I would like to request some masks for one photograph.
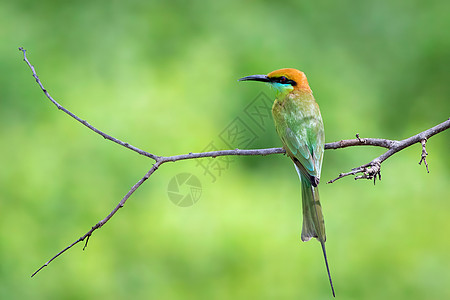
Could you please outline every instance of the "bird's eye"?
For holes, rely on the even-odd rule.
[[[281,76],[279,80],[281,82],[279,83],[286,84],[287,82],[287,78],[285,76]]]

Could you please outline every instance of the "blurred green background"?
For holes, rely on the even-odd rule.
[[[304,70],[323,113],[327,142],[351,138],[358,132],[362,137],[405,138],[447,120],[450,110],[450,30],[450,1],[215,1],[83,1],[0,1],[0,135],[2,143],[0,150],[0,299],[286,299],[331,299],[331,295],[319,242],[300,243],[300,184],[291,162],[282,155],[234,158],[214,180],[193,160],[164,165],[132,197],[111,221],[94,233],[85,252],[80,243],[30,280],[31,273],[107,215],[139,178],[151,167],[152,161],[101,138],[57,110],[40,91],[17,48],[23,46],[46,88],[62,105],[111,135],[160,156],[202,151],[212,141],[218,148],[227,149],[219,137],[238,116],[256,136],[250,148],[281,146],[270,121],[259,129],[244,112],[261,91],[271,98],[275,95],[264,85],[236,82],[242,76],[265,73],[285,66]],[[327,227],[327,251],[338,299],[450,299],[450,261],[449,216],[450,134],[448,130],[428,140],[430,175],[418,163],[421,149],[419,144],[400,152],[382,165],[382,182],[355,181],[348,177],[330,185],[323,183],[343,172],[367,162],[383,152],[377,148],[352,148],[326,151],[322,175],[321,196]],[[174,205],[167,196],[168,181],[183,171],[195,175],[202,184],[202,196],[196,204],[185,208]]]

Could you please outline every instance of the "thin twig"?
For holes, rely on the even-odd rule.
[[[420,166],[423,161],[426,167],[427,173],[429,173],[428,162],[427,164],[426,157],[428,154],[426,150],[426,143],[427,139],[426,138],[422,140],[421,139],[422,149],[421,161],[420,159],[419,164]]]
[[[136,152],[140,154],[151,158],[156,160],[157,156],[147,152],[120,140],[113,137],[99,130],[90,124],[85,120],[83,120],[63,107],[55,100],[51,96],[48,92],[44,87],[37,74],[34,67],[28,60],[26,55],[26,51],[23,47],[19,47],[19,50],[23,52],[24,61],[27,63],[33,74],[33,76],[43,92],[47,97],[57,108],[70,116],[82,124],[103,137],[118,144]]]
[[[171,156],[158,156],[140,149],[107,134],[91,125],[66,109],[53,99],[43,86],[37,74],[33,65],[28,61],[25,48],[20,47],[19,50],[23,52],[24,60],[31,70],[34,78],[46,96],[57,108],[76,120],[91,130],[105,138],[140,154],[155,160],[155,162],[151,168],[127,193],[112,211],[102,220],[97,223],[84,235],[58,253],[31,275],[31,278],[54,260],[81,241],[86,241],[83,250],[87,247],[88,242],[94,231],[100,228],[108,222],[125,203],[136,190],[163,164],[167,162],[174,162],[182,160],[235,155],[240,156],[257,155],[262,156],[274,154],[285,154],[284,148],[275,148],[244,150],[243,149],[225,150],[197,153],[193,153]],[[353,146],[371,146],[382,147],[388,149],[384,154],[376,158],[369,163],[353,169],[349,172],[340,174],[336,179],[330,180],[331,183],[341,178],[351,175],[362,174],[355,177],[355,179],[366,178],[375,180],[377,176],[381,179],[380,167],[382,162],[394,154],[420,141],[423,147],[421,163],[423,160],[428,170],[426,158],[425,142],[432,136],[450,127],[450,119],[443,123],[402,141],[372,138],[361,138],[356,133],[356,139],[344,140],[325,144],[325,149],[338,149]]]
[[[62,250],[43,265],[36,271],[31,275],[31,277],[35,276],[38,272],[48,265],[54,260],[68,250],[78,243],[85,240],[87,238],[83,251],[87,247],[87,243],[90,237],[94,231],[100,228],[109,221],[112,217],[119,209],[123,207],[125,203],[128,199],[139,187],[143,183],[155,172],[161,163],[157,162],[152,167],[145,175],[145,176],[140,179],[127,193],[118,204],[104,219],[100,221],[95,225],[85,234],[70,245]]]

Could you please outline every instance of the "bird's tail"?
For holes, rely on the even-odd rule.
[[[302,241],[309,241],[312,237],[316,238],[321,244],[329,280],[333,296],[335,297],[335,294],[328,263],[325,246],[326,236],[324,222],[317,185],[316,187],[312,186],[308,178],[307,178],[301,174],[299,169],[296,167],[301,180],[302,190],[302,199],[303,221],[301,237]]]
[[[302,198],[303,223],[301,237],[302,241],[309,241],[312,237],[316,238],[320,241],[326,242],[326,238],[324,221],[319,195],[317,187],[313,187],[310,182],[309,179],[302,175],[298,169],[299,176],[301,181]]]

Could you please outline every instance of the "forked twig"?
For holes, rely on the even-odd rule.
[[[385,153],[374,159],[370,162],[357,168],[352,169],[352,171],[346,173],[342,173],[336,178],[329,181],[328,183],[332,183],[341,178],[351,175],[355,175],[362,172],[362,175],[356,176],[355,179],[373,179],[375,184],[377,175],[381,181],[381,175],[380,171],[381,165],[384,161],[396,153],[416,143],[422,143],[422,151],[420,165],[422,161],[426,164],[427,171],[429,174],[428,165],[426,161],[427,152],[425,146],[426,141],[431,137],[449,128],[450,128],[450,117],[449,119],[429,129],[401,141],[387,140],[383,147],[388,149]],[[365,143],[370,142],[371,139],[364,139]],[[359,140],[359,135],[356,136]]]

